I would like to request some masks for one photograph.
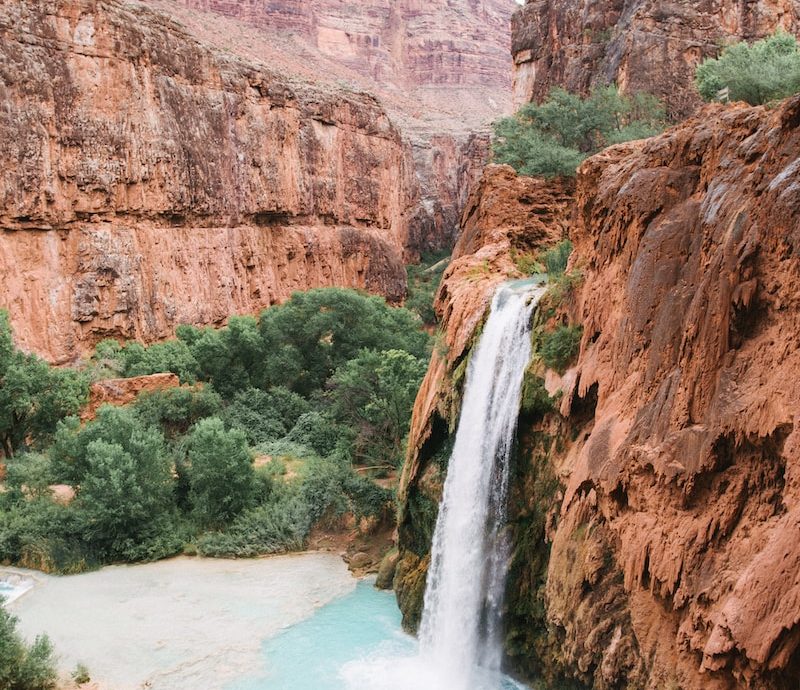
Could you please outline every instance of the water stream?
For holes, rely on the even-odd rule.
[[[434,535],[420,635],[419,652],[414,658],[372,660],[346,669],[350,688],[360,690],[495,690],[516,686],[501,673],[502,650],[501,617],[510,547],[505,534],[509,463],[517,422],[524,372],[531,356],[530,327],[532,313],[546,288],[523,283],[502,285],[495,295],[486,324],[468,365],[462,409]]]

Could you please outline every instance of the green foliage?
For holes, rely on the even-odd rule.
[[[321,457],[330,456],[336,449],[340,440],[349,436],[349,429],[338,424],[327,414],[316,411],[311,411],[300,416],[294,426],[286,436],[286,440],[298,444],[304,444]]]
[[[72,680],[78,685],[82,685],[91,682],[91,679],[88,668],[82,663],[78,663],[75,669],[71,675]]]
[[[233,316],[228,321],[227,327],[218,330],[212,328],[198,329],[185,326],[178,330],[178,336],[189,348],[197,362],[200,376],[203,380],[210,381],[218,392],[226,399],[232,397],[236,392],[245,388],[259,386],[263,380],[263,368],[262,363],[266,354],[256,318],[246,316]]]
[[[186,433],[192,425],[203,418],[218,415],[222,412],[223,406],[222,399],[210,385],[190,388],[182,387],[141,393],[132,406],[137,415],[145,425],[160,427],[168,438],[175,438]]]
[[[297,492],[288,489],[281,492],[270,502],[246,511],[239,516],[225,532],[213,532],[205,534],[198,540],[197,549],[201,555],[211,557],[254,557],[260,555],[302,549],[310,527],[307,503]]]
[[[171,469],[164,452],[162,438],[150,430],[136,431],[126,447],[114,442],[98,439],[89,443],[86,450],[87,471],[79,488],[75,506],[80,522],[80,533],[88,551],[102,562],[145,560],[155,560],[178,552],[183,544],[178,536],[173,534],[174,506],[171,490]]]
[[[583,329],[579,326],[565,326],[561,325],[553,331],[543,334],[540,351],[543,360],[548,367],[562,373],[578,352]]]
[[[200,525],[216,527],[227,524],[252,503],[255,487],[252,460],[244,433],[239,429],[226,430],[220,418],[208,418],[199,422],[192,431],[189,444],[189,471],[190,497],[195,517]]]
[[[295,424],[300,416],[311,410],[311,404],[299,395],[282,386],[275,386],[266,391],[254,388],[247,388],[237,393],[226,410],[225,420],[232,426],[241,429],[246,435],[249,442],[254,445],[282,438]]]
[[[701,96],[708,101],[716,99],[721,90],[728,89],[728,99],[734,101],[745,101],[753,106],[784,98],[800,92],[800,48],[794,36],[779,31],[773,35],[749,45],[745,41],[725,48],[718,58],[708,58],[697,67],[695,81]]]
[[[262,312],[259,327],[264,343],[266,380],[269,385],[284,385],[304,396],[320,389],[337,368],[356,356],[361,349],[387,350],[392,349],[404,350],[421,359],[428,354],[428,335],[421,331],[418,317],[407,310],[389,307],[383,299],[341,289],[319,289],[293,295],[290,301]]]
[[[0,448],[9,457],[32,441],[34,446],[40,447],[50,439],[58,421],[69,415],[76,413],[85,402],[88,394],[88,379],[74,370],[53,368],[35,355],[28,355],[16,349],[13,344],[7,313],[0,309]]]
[[[56,687],[57,675],[53,648],[47,636],[37,637],[32,645],[28,646],[16,629],[17,619],[6,611],[0,599],[0,690],[49,690]]]
[[[444,252],[421,257],[421,262],[416,265],[407,266],[408,290],[405,307],[418,315],[424,324],[432,327],[438,322],[433,306],[434,299],[441,281],[443,274],[449,263],[449,254]]]
[[[553,400],[545,388],[545,383],[543,378],[535,374],[530,369],[526,371],[524,379],[521,400],[521,410],[526,414],[532,416],[541,416],[553,410]]]
[[[546,272],[546,268],[541,262],[539,258],[530,253],[521,253],[512,248],[511,253],[511,258],[515,265],[518,271],[524,275],[529,275],[542,274]]]
[[[564,239],[558,244],[544,252],[541,257],[541,262],[544,266],[548,275],[548,279],[553,280],[564,274],[569,257],[573,249],[573,243],[568,239]]]
[[[355,429],[357,433],[353,449],[356,460],[362,463],[399,465],[402,461],[404,452],[404,439],[409,429],[411,412],[416,394],[426,370],[426,362],[402,350],[391,350],[382,352],[363,350],[354,358],[338,369],[331,379],[329,392],[327,396],[333,416],[342,423]]]
[[[664,110],[659,101],[648,94],[623,95],[613,85],[595,88],[586,99],[558,88],[552,90],[547,100],[541,104],[530,103],[525,105],[513,116],[499,120],[495,125],[494,156],[496,162],[509,164],[522,175],[540,175],[546,177],[573,175],[584,158],[611,144],[652,135],[662,131],[664,124]]]

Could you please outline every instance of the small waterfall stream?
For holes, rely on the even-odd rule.
[[[387,658],[349,665],[344,672],[349,690],[500,690],[523,687],[501,674],[502,648],[501,621],[510,545],[505,534],[509,465],[519,411],[524,372],[531,357],[531,316],[546,288],[518,281],[502,285],[496,292],[486,324],[468,365],[462,408],[433,539],[419,642],[419,655],[412,658]]]

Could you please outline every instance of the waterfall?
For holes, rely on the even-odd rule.
[[[501,618],[510,547],[505,530],[510,458],[518,419],[524,373],[531,357],[530,326],[532,314],[545,289],[526,280],[503,284],[495,293],[488,318],[468,366],[460,417],[433,538],[417,657],[407,658],[382,658],[348,665],[342,673],[350,690],[503,690],[523,687],[501,674],[502,646]]]
[[[501,617],[510,544],[504,532],[509,472],[509,460],[517,423],[524,372],[531,355],[530,329],[531,315],[545,288],[517,287],[512,283],[500,287],[496,293],[482,334],[469,362],[460,418],[434,534],[420,636],[421,652],[447,676],[451,690],[467,690],[496,687],[502,656]]]

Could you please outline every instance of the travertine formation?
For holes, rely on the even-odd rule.
[[[557,85],[576,92],[584,92],[594,85],[615,82],[626,91],[646,91],[662,98],[670,115],[677,118],[692,114],[701,101],[692,87],[694,68],[703,58],[717,55],[722,44],[764,37],[779,28],[800,33],[800,0],[692,0],[688,2],[665,2],[657,0],[528,0],[514,16],[512,23],[512,51],[514,55],[514,101],[517,106],[529,101],[542,99]]]
[[[800,436],[795,419],[800,401],[800,291],[800,100],[797,96],[776,109],[708,106],[699,116],[655,138],[614,147],[588,160],[579,171],[573,217],[566,216],[575,248],[569,267],[583,278],[552,312],[539,315],[545,331],[560,321],[583,326],[581,347],[572,367],[561,376],[536,364],[551,394],[560,392],[554,412],[537,411],[521,419],[519,461],[510,503],[514,547],[509,594],[509,652],[516,666],[529,675],[575,678],[597,689],[794,690],[800,671]],[[439,463],[457,407],[461,360],[496,276],[476,296],[457,261],[438,295],[452,354],[445,364],[436,358],[417,401],[404,486],[397,587],[411,624],[424,576],[431,505],[441,484]],[[528,234],[526,219],[544,217],[537,205],[549,208],[552,237],[563,231],[564,213],[553,214],[553,188],[543,187],[515,223],[486,211],[469,253],[458,261],[513,274],[508,257],[498,253],[493,225],[509,225],[533,242],[547,241],[548,233]],[[495,173],[491,183],[503,187],[482,194],[489,202],[520,184]]]

